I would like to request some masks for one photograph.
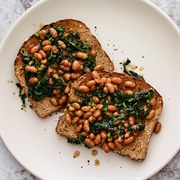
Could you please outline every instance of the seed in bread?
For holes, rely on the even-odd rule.
[[[146,157],[149,141],[157,121],[161,113],[163,105],[162,97],[160,95],[154,88],[144,81],[131,76],[127,76],[123,74],[112,72],[111,73],[103,71],[98,72],[94,71],[91,73],[87,73],[73,83],[69,95],[68,107],[66,113],[60,118],[56,128],[57,133],[68,138],[68,142],[75,144],[79,144],[81,143],[90,148],[97,146],[101,147],[106,153],[112,151],[124,156],[128,156],[132,159],[138,160],[142,160]],[[89,90],[89,82],[93,82],[94,88]]]
[[[103,69],[109,71],[114,70],[114,66],[109,57],[103,49],[97,39],[91,33],[88,27],[83,23],[77,20],[69,19],[58,21],[49,25],[46,25],[36,33],[29,38],[22,46],[19,51],[14,64],[14,68],[15,74],[18,79],[20,84],[24,90],[32,105],[32,107],[39,116],[43,118],[60,109],[66,106],[66,104],[68,97],[68,90],[71,83],[85,73],[92,71],[96,68]]]

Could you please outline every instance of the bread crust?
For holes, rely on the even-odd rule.
[[[78,20],[70,19],[66,19],[64,20],[60,20],[56,22],[52,23],[55,27],[59,26],[63,26],[65,30],[65,31],[69,31],[76,32],[79,34],[80,38],[83,43],[88,44],[92,46],[92,49],[95,49],[97,53],[96,60],[96,64],[99,65],[99,64],[104,65],[104,69],[107,71],[112,71],[114,70],[114,66],[112,62],[106,52],[103,50],[101,45],[95,36],[91,34],[91,32],[89,28],[82,22]],[[25,76],[24,71],[22,68],[24,64],[22,60],[23,56],[20,51],[23,50],[29,53],[32,47],[33,47],[40,44],[39,39],[34,35],[32,35],[29,39],[24,42],[19,51],[15,60],[14,65],[14,71],[17,78],[26,95],[28,95],[28,87],[26,84]],[[52,105],[49,101],[49,99],[47,96],[44,100],[38,101],[34,101],[32,98],[28,97],[33,109],[37,114],[38,116],[42,118],[46,117],[54,112],[59,110],[65,107],[61,106],[56,106]],[[51,25],[45,25],[39,30],[44,30],[48,29]]]
[[[141,90],[148,90],[152,89],[155,93],[154,97],[155,97],[157,103],[156,104],[153,108],[155,111],[155,115],[152,119],[148,120],[145,120],[145,129],[137,136],[135,136],[135,138],[134,142],[128,145],[124,146],[123,147],[121,151],[115,148],[112,151],[119,154],[120,155],[129,157],[129,158],[134,160],[141,161],[145,159],[147,152],[150,139],[153,133],[153,130],[157,121],[158,120],[163,108],[163,101],[161,95],[157,92],[155,88],[154,88],[146,82],[131,76],[127,76],[123,74],[114,72],[108,73],[110,72],[106,72],[102,71],[104,72],[99,72],[100,77],[120,77],[123,81],[122,85],[119,86],[119,90],[123,92],[127,90],[132,90],[132,89],[126,87],[123,82],[129,81],[133,81],[136,85],[136,86],[133,90],[133,93],[136,93]],[[62,117],[61,116],[56,127],[56,132],[60,135],[70,138],[76,138],[79,134],[75,132],[76,125],[72,124],[68,125],[65,119],[66,112]],[[74,94],[74,88],[78,88],[78,87],[91,79],[92,79],[92,73],[89,73],[81,77],[73,83],[72,82],[72,87],[70,91],[69,98],[69,103],[79,99],[80,97]]]

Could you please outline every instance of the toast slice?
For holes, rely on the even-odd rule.
[[[141,161],[145,159],[147,152],[150,138],[157,121],[162,111],[163,105],[163,101],[161,96],[154,88],[144,81],[131,76],[127,76],[121,73],[100,71],[94,71],[91,73],[87,73],[74,82],[70,90],[68,106],[67,110],[63,116],[61,116],[56,127],[57,134],[67,137],[69,142],[73,144],[84,144],[89,147],[99,146],[106,152],[112,151],[120,155],[128,157],[135,160]],[[89,87],[87,89],[83,86]]]
[[[102,68],[103,65],[105,71],[114,71],[114,66],[106,52],[103,50],[101,45],[95,36],[91,34],[90,29],[81,21],[70,19],[66,19],[64,20],[60,20],[51,24],[46,25],[24,42],[18,53],[14,63],[14,72],[19,82],[30,102],[34,111],[36,112],[39,117],[43,118],[58,110],[63,109],[66,105],[66,103],[69,85],[80,76],[89,71],[92,71],[95,66],[100,65],[98,68]],[[74,70],[72,66],[74,61],[78,64],[78,69],[75,65]]]

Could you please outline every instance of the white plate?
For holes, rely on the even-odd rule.
[[[179,73],[179,30],[169,17],[147,1],[54,1],[41,1],[26,12],[22,16],[14,25],[2,42],[1,51],[1,84],[1,136],[5,144],[14,157],[28,170],[33,174],[41,179],[68,179],[72,178],[83,179],[96,179],[100,178],[105,179],[146,179],[157,172],[170,161],[179,149],[179,125],[178,108],[179,97],[178,93]],[[18,90],[15,84],[17,81],[14,75],[13,68],[13,63],[19,48],[26,39],[32,34],[38,30],[40,24],[47,24],[64,18],[69,18],[78,19],[86,23],[91,29],[93,34],[97,36],[104,49],[115,63],[116,71],[120,71],[120,67],[119,63],[129,57],[134,64],[145,68],[142,72],[146,80],[159,91],[163,97],[164,103],[164,109],[160,119],[163,125],[161,132],[152,136],[147,156],[143,162],[139,163],[112,153],[105,154],[102,150],[98,149],[98,155],[94,157],[89,149],[79,146],[74,146],[66,142],[66,139],[57,135],[54,130],[59,116],[59,114],[54,115],[45,119],[40,119],[28,106],[25,110],[21,110],[21,101],[18,96]],[[79,150],[81,154],[79,158],[73,158],[73,154],[75,150]],[[100,166],[94,166],[94,159],[100,160]]]

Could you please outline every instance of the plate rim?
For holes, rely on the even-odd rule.
[[[13,24],[6,33],[4,37],[1,42],[0,47],[0,52],[1,52],[3,45],[6,41],[6,40],[13,30],[18,24],[21,20],[22,19],[30,13],[33,9],[38,7],[39,6],[44,3],[48,3],[52,0],[40,0],[21,15],[20,16]],[[167,21],[176,31],[179,36],[180,36],[180,33],[178,25],[161,9],[153,3],[150,1],[142,0],[138,0],[141,1],[143,3],[147,4],[147,5],[152,7],[154,9],[167,20]],[[1,116],[0,123],[0,137],[3,143],[15,160],[20,164],[28,171],[38,178],[41,179],[41,177],[35,173],[30,171],[28,167],[16,157],[13,153],[13,152],[9,146],[4,140],[2,134],[2,129],[1,131],[2,126],[1,125],[2,118]],[[177,145],[177,150],[176,148],[172,154],[171,152],[171,156],[170,158],[166,160],[166,163],[158,168],[158,169],[148,176],[144,177],[147,178],[151,177],[154,175],[169,163],[178,152],[179,152],[180,148],[180,143],[179,145],[178,143],[179,147]],[[2,59],[0,62],[1,65],[2,61]],[[69,1],[71,0],[66,0]],[[2,112],[1,115],[2,117]],[[1,107],[1,103],[0,105]],[[2,86],[1,87],[2,89]]]

